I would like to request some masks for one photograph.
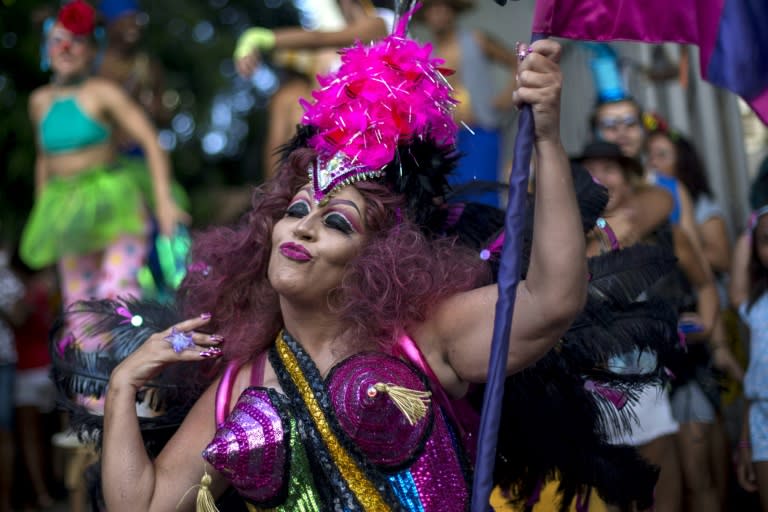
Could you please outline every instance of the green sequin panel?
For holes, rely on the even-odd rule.
[[[291,457],[288,490],[288,497],[284,503],[274,508],[263,508],[247,503],[248,511],[253,512],[322,512],[322,505],[318,494],[314,486],[314,482],[308,459],[300,438],[295,419],[291,418],[289,426],[290,432],[289,442]]]

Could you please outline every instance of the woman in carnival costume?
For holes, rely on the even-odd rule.
[[[91,76],[98,51],[96,17],[93,7],[81,0],[74,0],[64,5],[47,31],[42,60],[53,70],[51,83],[32,91],[29,103],[30,115],[37,131],[38,151],[35,167],[36,201],[21,239],[20,253],[26,264],[35,269],[58,264],[65,305],[95,297],[139,296],[140,290],[136,277],[148,251],[149,213],[146,202],[151,203],[161,233],[170,236],[178,224],[188,222],[188,216],[177,206],[172,197],[171,172],[168,158],[157,142],[157,133],[140,107],[114,82]],[[110,141],[111,134],[118,127],[140,143],[148,161],[146,167],[140,163],[127,168],[124,160],[118,161]]]
[[[196,237],[189,272],[177,295],[177,319],[139,301],[90,301],[70,311],[92,327],[83,333],[112,336],[121,354],[106,347],[97,361],[78,360],[77,344],[55,345],[57,376],[64,393],[90,386],[107,394],[101,437],[104,500],[109,510],[214,510],[214,499],[234,487],[250,510],[468,510],[476,423],[461,399],[486,378],[497,291],[492,274],[500,218],[489,211],[484,223],[470,206],[446,207],[449,190],[445,176],[456,160],[452,93],[430,48],[404,37],[407,17],[382,42],[345,49],[340,70],[322,79],[276,176],[254,191],[253,208],[236,226],[212,229]],[[631,448],[608,446],[598,410],[616,403],[612,418],[622,425],[621,408],[636,387],[659,376],[656,370],[639,375],[611,375],[604,364],[608,357],[653,338],[658,355],[675,335],[675,320],[660,306],[635,301],[664,265],[659,253],[634,254],[631,280],[619,253],[586,264],[584,238],[605,203],[604,191],[589,179],[576,186],[559,139],[560,46],[545,39],[523,50],[516,101],[532,104],[536,125],[537,176],[526,246],[525,278],[519,285],[507,359],[509,406],[532,416],[516,422],[516,445],[531,442],[544,415],[555,429],[557,414],[573,414],[571,431],[549,449],[525,451],[518,461],[513,440],[500,445],[500,479],[512,499],[525,501],[542,481],[559,471],[565,496],[593,484],[615,501],[651,500],[655,471],[641,463]],[[155,457],[148,456],[142,438],[142,425],[176,422],[177,430]],[[210,364],[217,374],[202,393],[184,391],[192,385]],[[136,402],[150,404],[156,418],[137,418]],[[574,191],[587,187],[593,203],[581,208]],[[478,239],[494,240],[478,257]],[[637,480],[613,478],[634,469]],[[575,436],[584,445],[564,452]],[[168,373],[185,366],[184,378]],[[546,402],[558,395],[559,405]]]

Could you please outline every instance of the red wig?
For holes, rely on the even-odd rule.
[[[350,263],[338,288],[331,292],[329,299],[352,340],[364,347],[378,346],[386,350],[402,331],[424,320],[435,305],[448,296],[490,282],[490,274],[486,265],[474,251],[460,246],[452,239],[430,240],[402,214],[405,202],[402,196],[394,194],[385,186],[374,182],[359,182],[354,185],[366,201],[365,212],[367,240],[361,252]],[[227,341],[223,345],[225,359],[245,362],[270,346],[282,326],[278,297],[266,278],[273,226],[283,215],[295,193],[308,182],[307,168],[316,156],[311,149],[298,149],[292,153],[276,176],[254,191],[251,211],[236,226],[213,228],[197,235],[191,251],[191,269],[179,290],[179,299],[184,315],[195,316],[207,311],[213,314],[209,329],[224,336]]]

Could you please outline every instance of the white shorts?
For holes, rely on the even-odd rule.
[[[49,375],[50,370],[49,367],[38,368],[16,371],[16,376],[14,402],[16,406],[36,406],[40,411],[45,413],[53,411],[55,407],[56,395],[55,386]]]
[[[611,444],[625,444],[633,446],[640,446],[648,443],[658,438],[678,432],[680,425],[673,419],[669,396],[669,392],[657,384],[645,388],[638,398],[637,403],[629,403],[626,407],[630,408],[637,420],[632,422],[631,432],[621,432],[613,433],[610,440]]]
[[[672,409],[674,418],[680,423],[697,423],[714,424],[716,415],[715,408],[712,404],[699,383],[694,380],[692,380],[675,389],[671,396]]]

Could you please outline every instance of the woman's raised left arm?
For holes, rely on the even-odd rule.
[[[520,282],[517,288],[506,371],[513,373],[531,364],[544,355],[567,329],[582,308],[586,299],[587,273],[584,236],[568,158],[561,143],[559,133],[560,96],[562,77],[559,67],[560,45],[551,40],[543,40],[533,44],[533,51],[520,63],[516,101],[530,104],[533,111],[535,127],[536,177],[534,224],[531,257],[526,279]],[[426,354],[440,379],[447,381],[481,382],[486,379],[498,290],[496,284],[453,296],[439,306],[434,315],[412,333]]]
[[[190,217],[176,205],[171,194],[171,174],[170,161],[167,154],[159,144],[157,132],[142,108],[119,87],[110,81],[103,79],[93,79],[93,83],[104,106],[109,117],[133,139],[139,142],[145,154],[152,181],[156,216],[162,234],[168,236],[172,235],[178,223],[189,223]]]

